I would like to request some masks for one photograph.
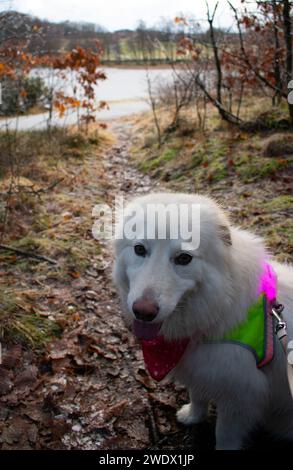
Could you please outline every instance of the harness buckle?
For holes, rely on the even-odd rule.
[[[276,318],[277,322],[275,328],[275,332],[277,336],[280,341],[287,337],[287,325],[283,318],[282,317],[282,311],[284,310],[284,306],[281,304],[275,303],[272,308],[271,311],[272,315]],[[282,344],[284,348],[284,344],[282,340]]]

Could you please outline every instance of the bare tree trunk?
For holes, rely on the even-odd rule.
[[[147,72],[147,79],[148,93],[150,102],[152,109],[154,120],[155,125],[157,132],[158,139],[158,143],[159,147],[161,147],[162,141],[160,124],[157,116],[156,105],[156,100],[154,96],[152,90],[151,81],[148,70]]]
[[[291,6],[289,0],[283,0],[283,13],[284,31],[285,35],[286,53],[286,67],[287,83],[289,83],[292,78],[292,49],[291,26],[290,12]],[[293,125],[293,104],[290,104],[288,100],[288,108],[290,119],[291,125]]]
[[[231,124],[238,125],[241,123],[241,119],[236,116],[227,110],[218,100],[211,96],[207,89],[205,85],[201,80],[199,76],[197,76],[199,75],[195,76],[195,82],[203,92],[208,100],[217,108],[221,117],[225,120],[231,123]]]
[[[179,118],[180,107],[179,106],[178,93],[176,77],[173,76],[174,93],[175,105],[175,111],[172,124],[170,125],[173,127],[177,127]]]
[[[240,124],[240,119],[227,109],[224,107],[222,100],[222,74],[221,61],[219,56],[219,52],[216,39],[215,37],[213,24],[216,12],[218,6],[218,2],[216,3],[212,14],[210,14],[208,4],[206,1],[207,9],[207,18],[209,25],[210,34],[210,38],[213,50],[215,66],[216,66],[217,78],[217,98],[215,99],[209,94],[205,86],[201,81],[199,76],[196,77],[196,81],[198,85],[204,93],[207,99],[213,103],[217,108],[221,117],[225,120],[233,124]]]
[[[202,127],[201,127],[204,132],[205,130],[207,114],[207,99],[205,95],[203,97],[203,114],[202,123]]]
[[[213,23],[216,12],[218,5],[218,1],[215,5],[212,15],[210,15],[208,4],[206,1],[207,9],[207,18],[209,25],[210,34],[210,38],[213,50],[214,55],[214,59],[216,67],[217,75],[217,101],[222,104],[222,98],[221,94],[222,88],[222,75],[221,62],[219,57],[219,53],[217,43],[215,37]]]
[[[276,85],[279,90],[276,91],[274,96],[273,99],[273,105],[275,100],[276,98],[279,105],[282,97],[281,93],[282,85],[281,81],[280,62],[280,48],[279,35],[277,21],[278,20],[277,5],[276,0],[273,0],[272,3],[273,8],[274,28],[275,49],[274,60],[274,69],[275,81]]]
[[[171,66],[173,71],[173,84],[174,94],[175,108],[174,117],[170,127],[174,129],[178,126],[179,122],[180,115],[181,109],[188,105],[192,98],[192,94],[193,78],[194,77],[190,76],[187,81],[178,72],[174,63],[175,62],[171,62]],[[180,88],[180,82],[181,84],[181,91]]]
[[[239,98],[238,103],[236,115],[238,119],[240,115],[240,113],[242,102],[244,90],[244,83],[245,82],[241,81],[241,85]]]
[[[171,123],[168,127],[169,130],[174,130],[177,128],[180,121],[180,114],[182,109],[187,106],[192,101],[194,79],[191,73],[186,81],[180,72],[182,69],[177,70],[176,64],[174,60],[169,56],[165,46],[158,40],[155,41],[157,45],[163,52],[166,58],[168,63],[172,69],[172,76],[174,96],[174,113],[173,118]]]

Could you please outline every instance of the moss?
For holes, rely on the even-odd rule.
[[[181,173],[183,172],[177,171],[171,174],[173,175],[170,176],[170,180],[177,180],[177,182],[182,181],[182,182],[186,180],[187,179],[187,175],[183,174]]]
[[[14,247],[29,251],[32,251],[37,249],[38,247],[39,249],[39,244],[37,238],[34,237],[30,235],[28,235],[16,241],[13,244]]]
[[[215,161],[213,160],[221,158],[227,156],[228,150],[226,145],[220,142],[213,142],[213,147],[209,149],[210,159],[211,161]]]
[[[265,131],[269,130],[280,129],[289,129],[290,125],[286,115],[282,109],[282,106],[277,108],[272,108],[266,111],[260,113],[256,113],[257,118],[253,117],[251,121],[247,121],[242,125],[242,129],[251,132]]]
[[[190,168],[193,168],[199,166],[201,164],[202,164],[204,156],[204,152],[201,150],[199,150],[192,154],[191,159]]]
[[[203,164],[199,168],[195,170],[195,182],[197,186],[201,184],[202,181],[205,181],[209,183],[215,183],[220,181],[227,177],[227,173],[228,175],[226,160],[220,159],[214,159],[209,163],[207,159],[203,161]]]
[[[82,272],[91,266],[91,257],[92,257],[100,252],[100,246],[97,240],[84,240],[79,234],[72,233],[64,233],[64,238],[50,238],[45,236],[35,237],[29,235],[13,243],[14,247],[19,248],[25,251],[41,254],[58,261],[59,265],[54,268],[56,269],[61,269],[61,265],[65,263],[65,265],[76,266],[77,271]],[[32,270],[37,261],[32,258],[26,258],[18,255],[15,259],[13,256],[13,264],[17,263],[17,268],[23,271]],[[3,252],[3,256],[10,253]],[[86,250],[87,256],[84,255]]]
[[[286,240],[286,243],[291,246],[291,252],[293,249],[293,226],[288,227],[284,227],[280,226],[278,228],[280,234],[284,236]]]
[[[67,250],[66,251],[66,258],[68,263],[72,264],[78,268],[78,271],[83,271],[91,266],[92,263],[91,260],[84,255],[84,248],[85,250],[84,243],[81,247],[73,246],[69,246]]]
[[[191,164],[195,171],[196,184],[199,185],[201,180],[213,183],[220,181],[228,176],[227,162],[228,148],[225,142],[217,136],[210,139],[206,142],[204,142],[204,146],[198,149],[193,155]]]
[[[288,155],[293,154],[293,134],[286,134],[277,133],[279,134],[274,134],[264,141],[262,151],[263,156],[268,157],[272,157]]]
[[[222,180],[227,177],[227,169],[226,165],[220,164],[219,162],[219,164],[214,166],[210,172],[208,174],[208,178],[214,182],[217,182]]]
[[[48,319],[43,318],[36,314],[25,314],[21,315],[17,315],[11,323],[10,327],[6,329],[6,336],[10,339],[14,341],[28,342],[32,344],[35,348],[42,348],[55,337],[61,335],[61,329],[59,325],[52,321]]]
[[[279,170],[285,168],[289,166],[291,162],[288,158],[288,160],[281,159],[268,161],[258,157],[239,168],[239,175],[243,180],[245,182],[251,182],[259,180],[275,174]]]
[[[276,211],[293,210],[293,196],[291,195],[282,195],[276,197],[270,201],[264,203],[263,208],[269,211]]]
[[[244,154],[237,155],[235,159],[234,160],[235,167],[238,168],[242,166],[244,166],[248,164],[252,161],[252,156],[249,154],[244,153]]]
[[[55,322],[43,317],[36,313],[29,312],[29,308],[23,306],[21,296],[16,295],[15,292],[9,292],[8,290],[0,289],[0,312],[1,336],[14,342],[29,343],[35,347],[40,348],[42,347],[54,337],[59,335],[61,331],[60,327]]]
[[[164,163],[168,162],[172,160],[178,155],[179,149],[175,148],[170,148],[165,150],[164,149],[163,153],[158,156],[154,158],[152,158],[141,163],[140,168],[142,171],[147,172],[151,170],[154,170],[161,166]]]
[[[37,232],[41,232],[48,229],[52,226],[52,216],[49,214],[45,213],[43,214],[39,214],[34,218],[32,226],[35,231]]]

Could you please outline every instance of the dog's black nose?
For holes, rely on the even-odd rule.
[[[134,302],[132,308],[135,315],[138,320],[147,321],[152,321],[157,315],[159,311],[159,308],[157,304],[147,299],[141,298]]]

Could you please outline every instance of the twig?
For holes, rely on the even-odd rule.
[[[18,190],[13,192],[10,188],[9,191],[0,193],[1,195],[5,195],[9,193],[9,195],[26,194],[31,194],[37,196],[44,193],[48,192],[53,189],[65,179],[64,177],[53,182],[52,184],[45,188],[41,188],[37,190],[33,189],[33,186],[18,185]]]
[[[148,411],[149,420],[151,436],[153,441],[153,445],[156,446],[159,440],[159,436],[156,423],[153,409],[152,404],[150,400],[150,398],[148,395],[148,400],[149,404]]]
[[[45,256],[30,252],[28,252],[24,250],[12,247],[8,245],[2,244],[0,244],[0,249],[4,250],[11,251],[19,255],[36,259],[40,261],[45,261],[51,264],[56,265],[58,264],[57,261],[52,259]]]
[[[13,192],[10,188],[8,192],[4,192],[0,193],[2,195],[8,194],[9,191],[10,195],[24,194],[32,194],[37,196],[44,193],[48,192],[53,189],[65,179],[66,178],[60,178],[62,179],[55,180],[52,184],[45,188],[41,188],[37,190],[33,189],[33,186],[18,185],[18,190]]]
[[[53,182],[52,184],[45,188],[41,188],[38,190],[32,190],[32,193],[33,191],[35,195],[36,194],[48,192],[53,189],[65,179],[64,177],[59,179],[58,179]]]

